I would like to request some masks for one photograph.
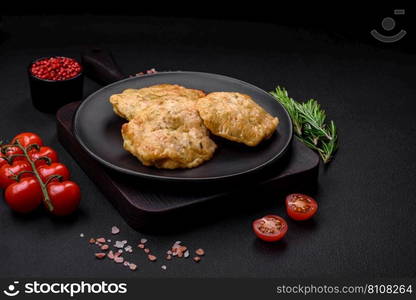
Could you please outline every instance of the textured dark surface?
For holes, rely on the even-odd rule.
[[[394,43],[381,48],[374,46],[370,34],[368,44],[348,42],[341,38],[318,32],[267,24],[202,20],[204,21],[128,17],[88,16],[71,17],[5,17],[3,29],[9,37],[0,44],[0,101],[2,105],[0,123],[1,137],[8,138],[21,131],[30,130],[40,133],[46,142],[60,152],[62,161],[71,167],[74,179],[80,183],[84,197],[80,211],[72,218],[55,220],[41,211],[26,219],[12,214],[4,203],[0,203],[0,246],[2,250],[0,276],[127,277],[288,277],[295,278],[328,277],[399,277],[416,275],[416,209],[414,176],[416,169],[414,133],[416,129],[415,114],[415,56],[397,51]],[[328,168],[322,168],[316,193],[320,208],[314,220],[307,223],[289,222],[289,232],[282,244],[265,244],[255,239],[250,228],[251,220],[267,213],[285,215],[282,196],[277,193],[265,197],[260,189],[257,196],[250,199],[255,205],[236,205],[232,211],[222,214],[222,207],[207,216],[211,220],[168,234],[139,234],[128,227],[115,210],[57,141],[54,117],[33,110],[28,97],[28,85],[25,70],[27,63],[37,57],[57,54],[77,56],[86,44],[98,44],[111,50],[125,73],[130,74],[153,67],[162,70],[187,70],[217,73],[241,79],[270,91],[277,84],[285,86],[296,99],[317,98],[340,129],[340,152]],[[142,268],[133,274],[120,265],[95,260],[92,255],[94,251],[79,234],[84,233],[86,237],[107,234],[114,223],[122,229],[119,239],[128,239],[134,245],[140,236],[147,235],[155,252],[160,253],[176,240],[182,240],[192,247],[204,247],[208,255],[198,266],[190,261],[172,261],[164,273],[160,268],[161,262],[149,264],[142,253],[133,252],[132,259]],[[100,86],[86,79],[85,97]],[[409,30],[408,39],[414,39]]]
[[[65,148],[77,161],[90,178],[103,192],[119,211],[129,225],[135,229],[147,228],[147,230],[155,228],[160,232],[166,232],[164,224],[169,223],[173,225],[189,226],[196,221],[185,218],[178,220],[178,214],[196,213],[206,208],[216,209],[223,206],[224,201],[236,204],[233,200],[250,192],[254,189],[287,189],[299,186],[299,182],[311,182],[310,187],[316,183],[319,165],[319,156],[297,140],[290,144],[285,154],[277,161],[256,172],[227,179],[204,182],[174,182],[154,180],[123,174],[107,167],[95,160],[78,142],[73,133],[73,125],[74,115],[80,102],[76,102],[64,106],[57,114],[57,125],[58,139]]]

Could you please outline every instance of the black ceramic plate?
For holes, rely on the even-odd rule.
[[[266,92],[248,83],[228,77],[214,74],[193,72],[163,72],[155,74],[130,78],[114,83],[103,88],[88,97],[79,107],[74,118],[74,132],[77,139],[90,155],[108,167],[127,174],[156,179],[181,181],[212,180],[237,176],[258,170],[281,157],[287,148],[292,138],[292,126],[290,118],[284,108]],[[179,84],[189,88],[199,89],[206,92],[221,91],[230,91],[248,94],[261,106],[272,115],[279,117],[279,124],[277,130],[269,140],[263,142],[256,147],[249,147],[242,144],[231,142],[214,136],[214,139],[218,146],[217,150],[212,159],[196,168],[167,170],[144,166],[132,155],[123,149],[122,145],[123,141],[120,133],[121,125],[126,121],[115,115],[108,100],[112,94],[120,93],[127,88],[140,88],[163,83]]]

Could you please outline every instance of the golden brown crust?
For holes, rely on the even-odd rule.
[[[263,140],[269,138],[274,132],[278,124],[278,118],[273,117],[255,102],[248,95],[232,92],[215,92],[197,100],[197,108],[199,113],[204,122],[205,126],[215,135],[223,137],[232,141],[243,143],[249,146],[256,146]]]
[[[205,127],[195,107],[188,102],[169,99],[162,103],[150,105],[141,111],[129,122],[122,126],[122,134],[124,141],[124,148],[135,156],[146,166],[155,166],[159,168],[173,169],[178,168],[190,168],[195,167],[210,159],[215,151],[216,147],[215,143],[209,138],[209,132]]]

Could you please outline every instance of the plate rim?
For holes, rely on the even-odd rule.
[[[121,173],[147,179],[154,179],[162,181],[174,181],[181,182],[198,181],[200,182],[234,178],[256,172],[271,164],[276,161],[284,155],[288,149],[293,139],[293,124],[290,116],[285,107],[276,100],[277,104],[281,106],[289,122],[289,139],[278,153],[270,159],[263,163],[253,168],[240,172],[229,175],[214,176],[195,178],[188,178],[172,176],[154,175],[144,173],[123,168],[115,165],[103,159],[88,148],[79,136],[79,133],[76,125],[79,118],[80,112],[83,106],[98,93],[105,89],[109,88],[122,82],[133,80],[139,78],[157,76],[161,74],[182,74],[205,75],[217,77],[220,77],[237,82],[245,86],[247,86],[271,97],[273,97],[264,90],[254,85],[239,79],[220,74],[203,72],[189,71],[162,71],[156,73],[130,77],[117,81],[102,87],[85,98],[77,108],[73,120],[73,129],[74,135],[77,141],[86,152],[93,158],[100,163],[108,167]]]

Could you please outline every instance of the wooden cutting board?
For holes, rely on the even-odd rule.
[[[149,229],[168,231],[166,224],[170,223],[169,230],[201,221],[211,221],[237,205],[241,206],[247,200],[259,206],[262,202],[255,198],[266,191],[289,190],[295,188],[299,191],[305,186],[310,186],[317,182],[319,166],[319,156],[294,138],[290,149],[281,160],[253,174],[231,180],[201,183],[186,183],[154,181],[122,174],[107,168],[89,156],[82,148],[74,137],[72,129],[72,122],[74,114],[80,102],[73,102],[61,108],[57,113],[57,126],[58,138],[60,142],[79,164],[90,178],[108,198],[128,224],[136,230]]]

